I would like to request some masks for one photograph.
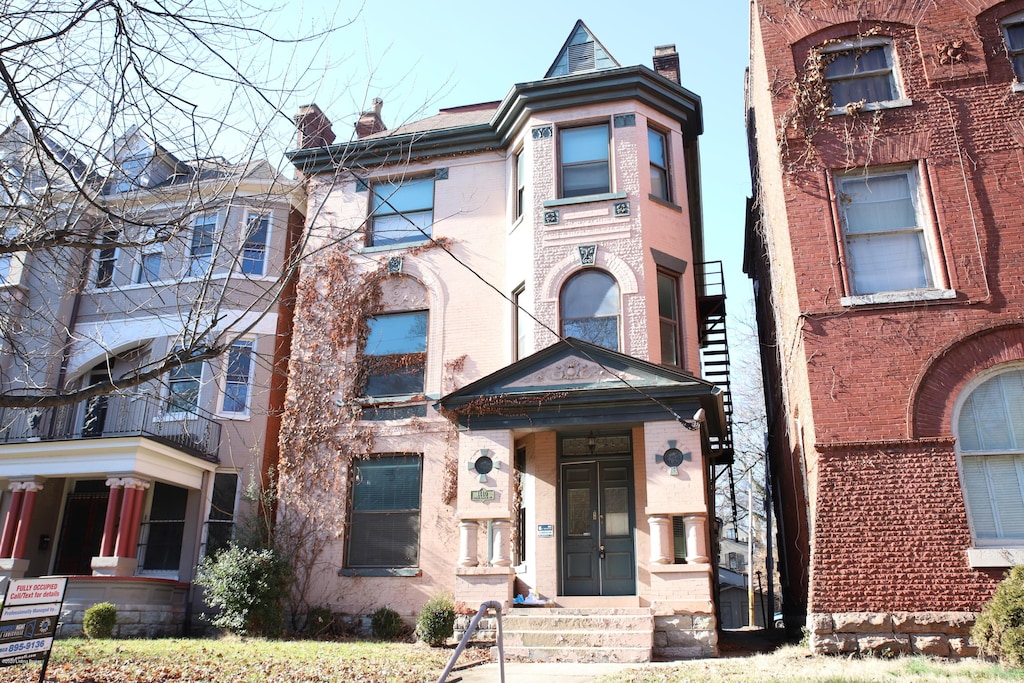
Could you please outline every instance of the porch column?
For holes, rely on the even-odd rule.
[[[464,520],[459,523],[460,537],[460,550],[458,564],[464,567],[474,567],[478,565],[478,555],[477,544],[479,524],[476,520]]]
[[[12,494],[10,502],[3,526],[2,536],[0,534],[0,558],[11,558],[13,549],[19,515],[24,494],[23,488],[23,482],[11,482],[8,487]]]
[[[144,490],[149,487],[149,483],[134,478],[127,478],[123,480],[124,491],[121,503],[120,522],[117,532],[114,555],[119,558],[134,558],[136,554],[136,547],[138,539],[138,530],[144,496]]]
[[[709,562],[706,538],[706,517],[702,514],[688,514],[683,517],[686,537],[686,561],[691,564],[696,563],[705,564]]]
[[[126,482],[126,486],[132,486],[135,490],[135,496],[129,530],[128,546],[131,558],[137,554],[137,549],[142,512],[145,496],[145,490],[150,487],[150,483],[140,480],[130,480],[131,483]]]
[[[650,563],[660,565],[673,563],[674,557],[670,547],[671,531],[671,521],[669,517],[664,515],[654,515],[647,517],[650,530]]]
[[[508,567],[512,565],[510,540],[511,538],[511,524],[509,520],[503,519],[496,519],[492,521],[492,532],[491,565],[498,567]]]
[[[109,478],[105,483],[110,489],[106,511],[100,553],[100,557],[109,557],[113,556],[116,539],[115,535],[118,518],[118,510],[120,506],[124,489],[124,481],[119,478]]]
[[[12,555],[15,559],[25,559],[25,553],[32,516],[36,495],[44,487],[40,484],[35,482],[23,482],[24,495],[21,501],[20,510]]]

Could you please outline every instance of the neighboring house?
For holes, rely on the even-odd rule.
[[[0,481],[3,485],[0,537],[0,575],[9,576],[71,575],[65,626],[71,629],[80,615],[73,609],[104,599],[150,612],[136,629],[139,634],[177,634],[184,628],[188,584],[200,559],[230,539],[244,483],[276,459],[277,418],[268,418],[283,399],[283,386],[271,391],[279,328],[291,319],[276,298],[291,225],[299,225],[287,195],[296,187],[265,162],[230,164],[220,158],[183,162],[134,128],[113,145],[107,173],[82,172],[76,187],[59,172],[35,173],[27,128],[18,120],[0,137],[5,189],[18,186],[22,179],[49,176],[47,188],[24,181],[24,196],[8,203],[3,223],[9,235],[37,235],[51,224],[34,224],[26,217],[48,216],[54,230],[70,227],[100,248],[43,248],[0,257],[3,333],[0,392],[51,394],[110,382],[115,390],[68,406],[0,410]],[[167,374],[137,386],[118,389],[119,382],[180,347],[182,362]],[[189,359],[226,339],[231,343],[227,353],[207,361]]]
[[[795,633],[806,623],[814,650],[825,652],[885,651],[969,656],[968,628],[1008,567],[1024,560],[1024,324],[1022,212],[1024,141],[1024,1],[935,3],[854,1],[813,8],[781,0],[752,2],[752,54],[748,96],[755,188],[747,236],[747,270],[754,282],[766,373],[773,483],[779,497],[780,563],[787,628]]]
[[[380,101],[356,123],[358,140],[337,144],[329,120],[314,104],[299,112],[300,148],[290,153],[309,194],[306,250],[298,287],[288,398],[282,431],[282,519],[318,519],[321,542],[305,564],[317,567],[307,599],[345,613],[366,614],[386,604],[411,618],[434,593],[452,592],[461,612],[471,613],[491,599],[510,607],[517,596],[556,608],[588,608],[607,621],[589,645],[575,632],[529,649],[529,657],[648,659],[654,653],[696,656],[716,653],[711,467],[732,460],[722,389],[700,378],[701,346],[721,314],[722,301],[705,293],[697,138],[702,129],[700,99],[680,86],[675,47],[658,48],[654,69],[621,66],[580,21],[543,78],[513,86],[502,101],[454,108],[389,131],[382,122]],[[506,651],[525,653],[512,616],[506,618]],[[602,649],[601,637],[621,644],[617,655]]]

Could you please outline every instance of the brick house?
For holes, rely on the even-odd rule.
[[[307,524],[307,543],[295,550],[314,571],[306,600],[352,616],[387,605],[411,620],[430,596],[449,591],[463,612],[473,613],[483,601],[498,600],[508,609],[522,596],[532,617],[548,616],[571,627],[531,644],[516,632],[517,608],[506,619],[506,651],[539,658],[648,660],[653,653],[699,656],[716,653],[710,468],[731,456],[722,390],[700,376],[700,346],[722,301],[705,295],[697,148],[701,125],[700,99],[680,86],[675,47],[658,48],[654,69],[621,66],[580,21],[542,79],[514,85],[502,101],[440,110],[438,114],[388,131],[379,99],[356,123],[357,140],[336,143],[332,124],[315,104],[299,111],[299,148],[290,153],[308,192],[305,255],[298,286],[288,399],[282,432],[282,523]]]
[[[1024,1],[1012,1],[791,3],[783,0],[753,0],[748,108],[754,189],[747,234],[746,270],[753,279],[767,381],[772,471],[779,498],[780,558],[787,629],[809,626],[813,649],[824,652],[888,651],[972,655],[966,635],[974,617],[1008,567],[1024,559],[1024,417],[1019,408],[1024,371],[1022,185],[1024,181]]]
[[[277,340],[291,319],[289,309],[277,300],[291,229],[301,225],[290,195],[297,187],[263,160],[232,164],[221,158],[180,159],[135,126],[114,142],[105,160],[69,161],[71,154],[53,144],[51,151],[63,164],[47,161],[25,123],[19,118],[0,134],[0,195],[6,239],[16,241],[23,232],[36,241],[65,229],[88,247],[33,248],[0,255],[0,316],[4,320],[0,350],[0,391],[12,396],[27,390],[44,397],[110,383],[110,391],[67,404],[0,408],[0,577],[70,576],[62,621],[64,634],[78,631],[85,608],[108,599],[119,607],[120,635],[171,636],[184,634],[192,607],[202,610],[202,592],[189,589],[198,561],[230,540],[246,482],[276,458],[277,424],[272,408],[283,401],[283,390],[273,391],[272,368],[282,350]],[[124,380],[142,372],[176,349],[188,350],[182,363],[142,384],[124,387]],[[207,345],[227,345],[224,354],[204,358]]]

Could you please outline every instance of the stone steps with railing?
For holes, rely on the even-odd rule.
[[[514,608],[504,617],[503,630],[504,652],[507,659],[514,660],[575,662],[650,662],[653,644],[654,616],[649,608]]]

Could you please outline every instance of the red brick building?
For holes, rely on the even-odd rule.
[[[1024,85],[1024,0],[951,0],[940,4],[921,0],[753,0],[748,110],[754,189],[747,234],[746,269],[754,281],[769,403],[770,451],[780,524],[780,563],[787,628],[797,630],[807,623],[815,650],[827,652],[883,651],[971,655],[967,628],[1008,567],[1024,560]]]

